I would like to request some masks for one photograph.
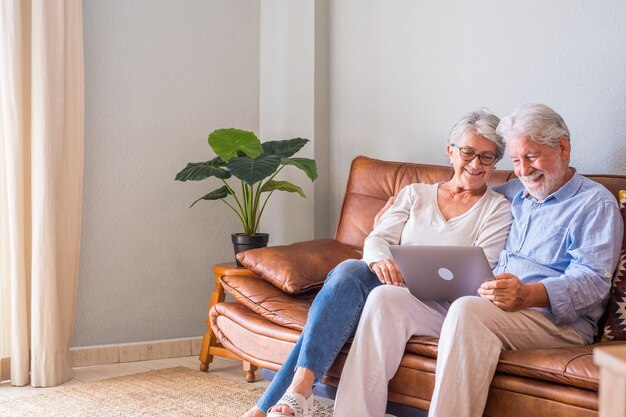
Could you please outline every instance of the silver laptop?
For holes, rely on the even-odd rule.
[[[478,246],[431,246],[391,245],[390,251],[404,278],[407,286],[412,294],[420,300],[453,301],[460,297],[468,295],[477,295],[477,291],[482,283],[493,279],[492,270],[482,248]]]

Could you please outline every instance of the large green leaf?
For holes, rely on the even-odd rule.
[[[231,174],[243,181],[249,185],[254,185],[259,181],[273,174],[279,168],[281,160],[279,156],[273,155],[264,155],[254,159],[249,157],[237,157],[229,160],[227,167]]]
[[[261,188],[260,192],[267,192],[277,190],[282,191],[293,192],[297,192],[300,196],[305,197],[305,195],[303,191],[300,187],[293,184],[287,181],[280,181],[268,180]]]
[[[269,141],[262,144],[264,151],[264,153],[268,154],[277,155],[283,158],[287,158],[290,157],[299,151],[309,140],[301,138],[294,138],[292,139],[276,141]]]
[[[224,186],[213,191],[198,199],[191,204],[190,208],[198,202],[202,200],[217,200],[225,198],[230,194],[228,187]]]
[[[306,174],[312,181],[316,179],[318,175],[317,172],[316,163],[314,160],[307,158],[284,158],[280,161],[282,165],[292,165],[297,167],[306,173]]]
[[[226,162],[217,157],[207,162],[188,163],[186,167],[176,175],[175,180],[183,181],[184,182],[188,180],[196,181],[205,179],[206,178],[214,176],[221,179],[225,179],[230,178],[231,174],[220,167],[226,166]]]
[[[232,128],[226,129],[218,129],[209,134],[208,141],[210,146],[217,155],[225,161],[237,156],[238,151],[245,153],[248,157],[255,158],[264,152],[260,141],[253,132]]]

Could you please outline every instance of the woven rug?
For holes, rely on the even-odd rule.
[[[54,417],[83,416],[87,417],[132,416],[192,416],[215,417],[239,417],[255,403],[265,388],[227,379],[207,373],[182,367],[177,367],[76,385],[28,397],[9,400],[0,400],[0,416],[23,417]],[[315,417],[332,417],[332,405],[323,402],[315,401]]]

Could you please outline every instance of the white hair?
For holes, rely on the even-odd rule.
[[[547,145],[553,148],[557,148],[559,141],[561,137],[566,137],[569,142],[570,135],[569,130],[563,118],[555,111],[546,105],[540,104],[526,104],[513,111],[511,115],[503,118],[500,122],[497,128],[497,132],[506,140],[527,136],[536,143],[543,145]]]
[[[462,138],[466,134],[471,131],[493,142],[496,146],[496,156],[497,160],[501,159],[504,153],[505,147],[505,143],[502,137],[496,130],[500,120],[497,116],[484,109],[480,109],[464,115],[455,123],[451,130],[448,140],[448,144],[457,144]]]

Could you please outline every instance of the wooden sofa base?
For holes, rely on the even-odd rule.
[[[210,312],[213,306],[218,304],[224,302],[226,295],[221,282],[221,278],[225,276],[234,274],[250,276],[255,276],[252,272],[238,267],[233,263],[216,264],[213,268],[215,287],[212,293],[208,308],[206,319],[207,330],[203,337],[199,358],[200,363],[199,370],[203,372],[208,372],[210,364],[212,363],[214,356],[220,356],[235,359],[242,359],[225,348],[217,339],[211,327],[210,318]],[[242,367],[246,381],[253,383],[256,379],[255,373],[258,367],[247,361],[243,360]]]

